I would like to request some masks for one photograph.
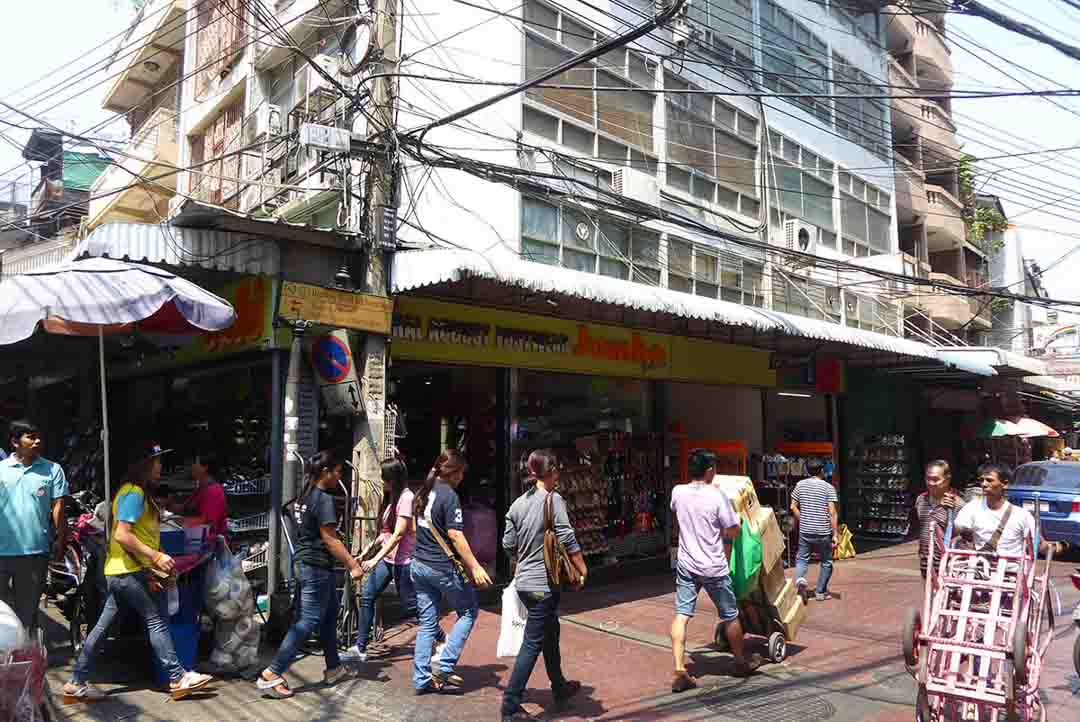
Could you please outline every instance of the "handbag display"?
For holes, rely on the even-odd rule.
[[[554,529],[553,522],[552,497],[553,493],[549,493],[544,502],[544,559],[549,582],[554,590],[566,585],[576,589],[582,585],[582,576],[577,568],[572,562],[564,544],[560,541]]]

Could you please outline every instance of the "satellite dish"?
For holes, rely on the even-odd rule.
[[[341,73],[347,77],[355,76],[365,68],[370,58],[372,47],[372,27],[368,18],[358,22],[348,30],[342,40],[341,55]]]

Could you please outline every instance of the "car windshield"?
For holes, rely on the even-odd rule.
[[[1031,487],[1040,486],[1061,489],[1071,489],[1080,490],[1080,464],[1066,463],[1057,463],[1045,465],[1022,465],[1016,471],[1014,485]]]

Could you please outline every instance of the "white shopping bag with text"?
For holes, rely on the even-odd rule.
[[[497,644],[497,657],[516,657],[522,644],[527,616],[527,610],[518,595],[516,588],[516,582],[512,581],[503,591],[500,635]]]

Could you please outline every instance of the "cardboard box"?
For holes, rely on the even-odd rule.
[[[762,593],[766,600],[775,599],[779,598],[785,584],[789,583],[782,564],[778,563],[769,568],[763,567],[763,571],[759,577],[759,581]]]
[[[762,549],[762,564],[763,570],[770,570],[778,566],[783,567],[780,562],[783,557],[786,546],[786,541],[777,521],[776,516],[769,507],[761,507],[762,510],[768,510],[768,515],[761,526],[763,527],[760,533]]]
[[[749,477],[743,476],[717,475],[711,484],[725,493],[728,497],[736,514],[744,517],[760,507],[753,484]]]
[[[792,605],[780,618],[781,624],[784,628],[786,640],[793,641],[797,638],[799,630],[804,623],[808,615],[808,610],[805,604],[797,594],[795,596],[796,604]]]
[[[774,609],[778,618],[784,618],[796,604],[803,605],[802,599],[798,594],[793,581],[787,580],[781,588],[779,592],[772,596],[767,598],[767,604]]]

